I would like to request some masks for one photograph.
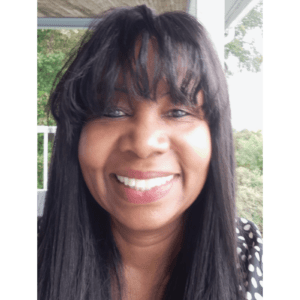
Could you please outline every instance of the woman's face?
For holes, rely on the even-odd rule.
[[[186,210],[195,200],[201,191],[206,180],[211,157],[211,139],[209,127],[201,108],[203,101],[203,93],[199,92],[197,109],[180,105],[175,107],[171,102],[167,84],[161,80],[158,86],[156,102],[148,101],[140,101],[136,98],[129,100],[130,95],[117,91],[115,97],[118,104],[116,110],[102,118],[91,120],[83,127],[79,143],[79,160],[82,172],[86,183],[95,200],[110,214],[113,220],[131,229],[138,230],[154,230],[178,221]]]

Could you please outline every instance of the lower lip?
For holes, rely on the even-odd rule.
[[[160,186],[158,186],[146,191],[139,191],[128,187],[121,183],[116,179],[119,184],[119,185],[123,190],[126,196],[126,200],[131,203],[136,204],[146,204],[150,203],[155,202],[165,197],[170,191],[173,185],[176,178],[175,175],[172,180]]]

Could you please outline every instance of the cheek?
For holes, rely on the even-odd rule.
[[[180,152],[180,155],[185,164],[192,168],[197,168],[198,172],[200,166],[203,168],[208,167],[210,161],[211,155],[211,141],[210,132],[209,128],[207,124],[202,125],[192,129],[179,135],[181,139],[178,139],[178,148]]]
[[[184,141],[187,146],[188,156],[192,157],[196,160],[205,162],[210,161],[211,155],[211,141],[209,129],[207,127],[209,126],[204,126],[204,128],[201,127],[194,130],[190,133],[185,136],[185,141]]]
[[[97,174],[96,170],[101,168],[101,162],[100,157],[96,154],[98,153],[97,148],[97,144],[92,143],[93,138],[87,129],[83,129],[80,137],[78,149],[78,157],[82,173],[85,181],[90,191],[94,195],[97,189],[96,182]]]
[[[107,198],[107,184],[106,186],[107,179],[105,175],[106,173],[106,166],[111,154],[114,141],[112,133],[107,135],[108,131],[99,130],[99,126],[91,124],[84,128],[83,129],[80,138],[79,142],[78,151],[78,157],[82,173],[86,184],[91,193],[96,201],[105,209],[107,209],[107,203],[105,199]]]
[[[203,187],[206,180],[209,168],[211,156],[211,141],[210,132],[209,128],[207,124],[203,125],[197,127],[178,135],[177,146],[182,168],[183,178],[183,186],[186,196],[190,201],[194,201],[201,191]]]
[[[83,169],[87,169],[97,171],[103,171],[114,149],[114,146],[118,137],[117,137],[116,133],[111,130],[107,130],[105,126],[101,126],[95,122],[95,124],[91,123],[86,126],[82,131],[79,142],[78,155],[80,164]]]

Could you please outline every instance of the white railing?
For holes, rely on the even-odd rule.
[[[47,188],[48,178],[48,134],[50,133],[55,134],[56,132],[56,126],[37,126],[37,133],[42,133],[44,134],[44,138],[43,145],[44,143],[43,166],[43,189],[39,189],[37,190],[38,202],[38,208],[37,206],[38,212],[38,216],[41,216],[43,213],[43,211],[45,196]]]
[[[44,164],[43,173],[43,190],[46,190],[47,188],[48,176],[48,134],[51,133],[55,134],[56,132],[56,126],[37,126],[37,133],[43,133],[44,135],[44,145],[43,166]]]

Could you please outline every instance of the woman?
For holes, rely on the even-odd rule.
[[[222,68],[204,29],[194,18],[182,12],[167,13],[157,16],[144,5],[133,8],[117,8],[104,13],[86,34],[77,53],[71,56],[65,67],[66,71],[59,81],[50,98],[51,110],[58,124],[51,164],[50,177],[44,212],[39,228],[39,299],[213,299],[259,299],[262,293],[261,262],[261,250],[259,236],[254,224],[245,220],[236,219],[235,211],[234,154],[227,87]]]

